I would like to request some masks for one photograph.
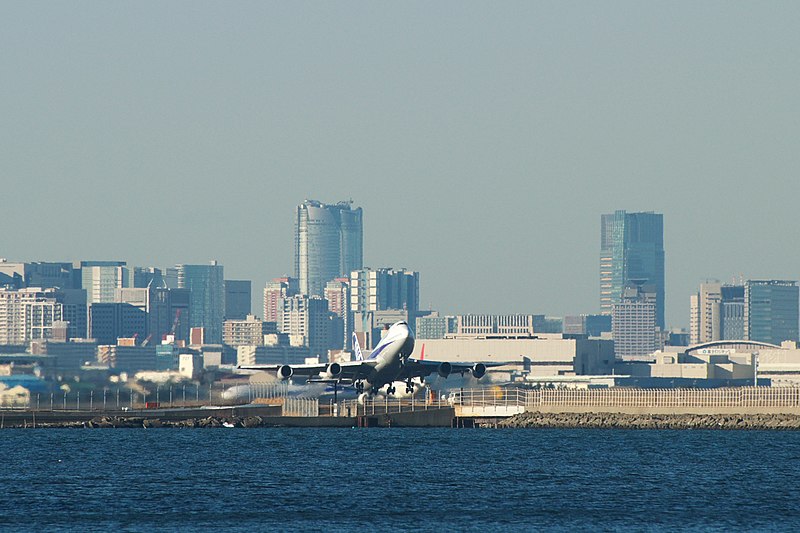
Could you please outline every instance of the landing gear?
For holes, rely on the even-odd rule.
[[[396,392],[396,388],[392,385],[391,384],[387,386],[387,395],[394,395]]]
[[[355,383],[355,387],[357,394],[360,394],[364,392],[364,382],[362,381],[356,381]]]
[[[410,379],[406,381],[406,393],[408,394],[412,394],[414,391],[413,385]]]

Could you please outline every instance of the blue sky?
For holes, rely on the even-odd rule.
[[[668,325],[686,326],[689,294],[705,278],[800,278],[797,213],[800,124],[800,5],[792,2],[442,2],[32,3],[2,2],[0,6],[0,173],[4,228],[0,242],[0,256],[15,260],[123,259],[132,264],[163,266],[216,259],[225,265],[227,278],[252,278],[255,286],[293,269],[293,207],[307,197],[329,202],[352,198],[365,211],[365,265],[405,267],[421,271],[422,304],[447,312],[590,313],[599,310],[599,215],[619,209],[664,212]]]

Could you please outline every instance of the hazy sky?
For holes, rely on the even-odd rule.
[[[256,295],[267,279],[293,271],[293,208],[306,197],[331,202],[349,198],[364,209],[365,265],[405,267],[421,271],[421,302],[445,312],[525,312],[558,315],[599,311],[599,215],[619,209],[664,212],[668,325],[687,325],[689,295],[704,278],[800,278],[800,234],[797,230],[800,156],[800,3],[796,2],[224,2],[207,3],[194,2],[0,2],[0,193],[3,199],[0,256],[15,260],[111,259],[156,266],[220,260],[229,279],[253,279]]]

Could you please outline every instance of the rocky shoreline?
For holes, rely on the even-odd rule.
[[[266,424],[264,419],[260,416],[240,417],[221,417],[189,418],[181,420],[164,420],[157,418],[106,416],[100,416],[87,421],[36,422],[35,428],[215,428],[226,427],[243,428],[271,426],[275,424]],[[31,418],[23,421],[12,422],[6,421],[3,427],[10,428],[34,428]]]
[[[733,415],[697,415],[687,414],[665,415],[648,415],[644,414],[634,415],[615,413],[550,413],[526,412],[496,423],[498,428],[582,428],[605,429],[681,429],[756,430],[800,430],[800,416],[784,414]]]

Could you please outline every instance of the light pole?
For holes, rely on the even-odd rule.
[[[754,387],[758,386],[757,380],[758,360],[759,352],[757,351],[753,353],[753,363],[754,383]]]

